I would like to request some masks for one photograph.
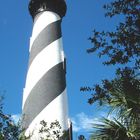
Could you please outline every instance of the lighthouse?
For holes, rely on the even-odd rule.
[[[33,21],[33,27],[32,34],[30,40],[29,55],[30,53],[29,60],[28,71],[27,73],[26,82],[23,94],[22,113],[22,126],[25,130],[25,135],[29,135],[33,133],[34,140],[39,140],[38,129],[41,121],[43,120],[48,123],[53,122],[57,120],[60,124],[63,130],[71,130],[70,125],[68,119],[67,95],[66,88],[66,78],[65,80],[66,72],[66,62],[65,55],[63,49],[62,39],[61,26],[62,19],[65,15],[66,11],[66,5],[65,0],[30,0],[29,5],[29,11],[32,17]],[[68,139],[71,140],[71,138]]]

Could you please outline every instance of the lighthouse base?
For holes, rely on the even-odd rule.
[[[47,139],[54,140],[72,140],[72,123],[68,121],[69,127],[68,125],[69,129],[67,130],[62,130],[62,128],[59,123],[58,121],[55,121],[51,123],[50,124],[46,122],[44,120],[39,123],[41,124],[36,125],[32,131],[28,129],[25,132],[25,137],[30,140],[43,140]]]

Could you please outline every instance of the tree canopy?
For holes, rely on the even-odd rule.
[[[123,16],[124,20],[124,22],[120,22],[119,25],[116,26],[116,30],[111,32],[107,31],[103,31],[101,32],[94,30],[93,35],[93,36],[89,38],[91,42],[94,46],[86,51],[89,53],[98,52],[98,57],[104,56],[108,56],[108,60],[104,62],[104,64],[109,65],[113,64],[113,65],[118,63],[121,64],[125,64],[133,61],[137,69],[138,67],[139,69],[140,59],[139,61],[140,51],[140,4],[139,0],[117,0],[105,5],[104,6],[104,7],[106,11],[105,16],[111,18],[117,15],[119,15]]]
[[[111,66],[117,64],[118,68],[116,70],[116,76],[112,79],[103,79],[101,84],[97,84],[92,87],[88,86],[84,87],[81,87],[80,91],[91,93],[91,98],[89,98],[88,103],[92,105],[92,104],[97,103],[101,106],[106,106],[110,109],[109,114],[111,114],[115,117],[111,119],[105,118],[101,119],[101,122],[93,125],[94,128],[96,128],[91,137],[91,139],[98,140],[139,140],[140,136],[140,76],[139,78],[140,72],[139,73],[140,65],[140,0],[113,0],[109,4],[105,4],[103,7],[106,11],[105,16],[109,18],[113,18],[115,16],[119,16],[123,17],[123,21],[120,21],[115,30],[111,31],[97,31],[97,29],[94,29],[93,34],[89,39],[93,45],[93,47],[86,50],[89,53],[97,53],[100,58],[104,56],[108,59],[103,62],[104,65]]]

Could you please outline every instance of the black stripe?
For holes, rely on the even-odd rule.
[[[24,105],[23,114],[23,118],[22,125],[24,129],[28,128],[28,127],[33,120],[47,105],[64,91],[66,87],[65,77],[65,73],[63,67],[63,63],[59,63],[48,71],[42,78],[35,86],[30,93]],[[49,115],[51,114],[46,114],[46,118]]]
[[[33,43],[30,55],[29,66],[30,66],[33,60],[37,55],[39,53],[47,46],[56,40],[60,38],[61,38],[62,34],[61,33],[61,20],[59,20],[50,24],[44,29],[42,30]]]

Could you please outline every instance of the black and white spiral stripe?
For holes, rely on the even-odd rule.
[[[34,25],[31,39],[30,40],[30,56],[29,65],[24,93],[23,98],[23,104],[22,108],[23,112],[23,118],[22,125],[27,131],[28,134],[35,129],[35,126],[39,124],[43,119],[47,122],[52,122],[58,120],[63,129],[68,129],[67,101],[66,88],[65,74],[64,55],[62,44],[61,24],[61,20],[60,16],[53,12],[45,11],[46,12],[39,13],[36,17],[34,21]]]

